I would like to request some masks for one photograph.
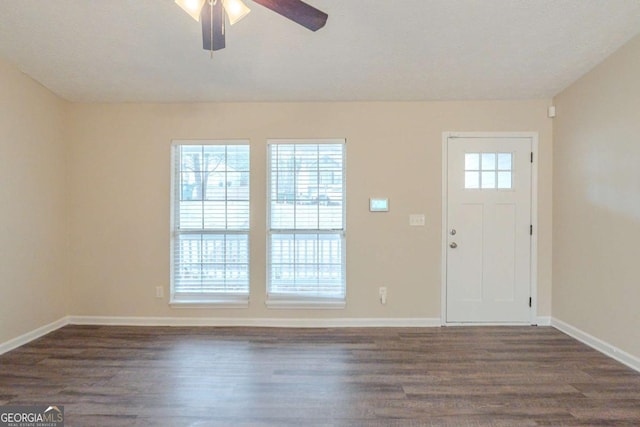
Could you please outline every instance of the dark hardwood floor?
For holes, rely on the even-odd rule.
[[[0,356],[0,404],[64,404],[66,426],[533,426],[640,425],[640,374],[549,327],[486,327],[333,329],[200,328],[67,326],[20,348]]]

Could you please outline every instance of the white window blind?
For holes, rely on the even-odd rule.
[[[345,140],[325,141],[269,141],[269,183],[268,296],[270,300],[284,299],[313,300],[345,300],[345,172],[344,164],[345,150]]]
[[[172,285],[171,290],[172,302],[222,302],[236,300],[248,300],[249,290],[249,163],[249,145],[235,143],[190,141],[185,143],[173,142],[173,157]]]

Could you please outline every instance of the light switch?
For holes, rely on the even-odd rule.
[[[411,214],[409,220],[410,227],[411,226],[424,226],[425,224],[425,215],[423,214]]]

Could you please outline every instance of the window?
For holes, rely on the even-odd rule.
[[[345,140],[311,140],[307,141],[269,141],[269,156],[268,282],[268,306],[273,307],[344,307],[345,295],[345,177],[344,167]]]
[[[174,141],[173,146],[173,166],[171,303],[178,303],[247,305],[249,293],[249,147],[248,142],[243,143],[208,141]]]
[[[465,189],[512,189],[512,153],[465,153]]]

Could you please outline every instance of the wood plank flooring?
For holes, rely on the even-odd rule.
[[[67,326],[27,345],[0,356],[0,404],[64,404],[66,426],[589,426],[593,425],[640,426],[640,374],[549,327],[489,327],[325,329],[117,327],[96,326]]]

